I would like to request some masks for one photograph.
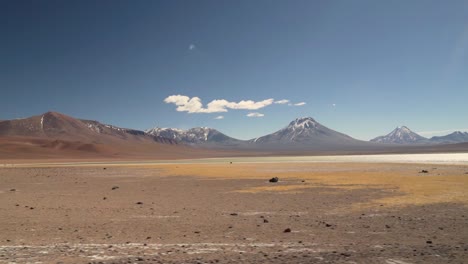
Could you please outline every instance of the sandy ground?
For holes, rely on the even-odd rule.
[[[468,165],[393,164],[371,163],[272,163],[242,164],[223,162],[214,164],[106,164],[79,166],[46,166],[0,167],[0,263],[379,263],[394,264],[417,263],[468,263]],[[278,176],[279,182],[271,183],[267,180]]]

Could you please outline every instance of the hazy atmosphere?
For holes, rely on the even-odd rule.
[[[2,34],[0,45],[0,120],[22,118],[52,110],[73,116],[141,130],[157,126],[162,127],[188,128],[202,126],[215,128],[232,137],[248,139],[276,131],[298,117],[311,116],[321,123],[356,138],[367,140],[387,133],[397,126],[404,125],[424,136],[444,135],[457,130],[468,131],[468,1],[446,1],[415,1],[292,1],[220,1],[1,1],[0,6],[0,30]]]

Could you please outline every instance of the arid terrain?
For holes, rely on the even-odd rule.
[[[114,164],[65,164],[61,165],[3,164],[0,170],[0,263],[380,263],[393,264],[416,263],[468,263],[468,166],[462,165],[303,162],[267,163],[223,162],[210,163]],[[279,182],[268,182],[272,177],[279,177]]]

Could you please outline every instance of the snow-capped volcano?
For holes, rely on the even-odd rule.
[[[278,144],[323,145],[329,145],[358,143],[361,142],[351,137],[328,128],[322,125],[312,118],[310,117],[301,117],[303,118],[298,118],[291,122],[284,128],[274,133],[251,140],[251,142],[259,144]]]
[[[210,128],[206,127],[199,127],[193,128],[186,130],[177,129],[173,128],[160,128],[156,127],[145,131],[146,133],[154,136],[158,136],[167,138],[175,140],[181,142],[192,144],[212,143],[216,143],[231,144],[241,142],[241,141],[227,136],[220,132],[215,129]]]
[[[427,140],[427,138],[423,137],[412,131],[407,127],[405,126],[396,127],[393,131],[388,134],[384,136],[380,136],[370,140],[371,142],[386,143],[406,144],[419,143],[425,143]]]

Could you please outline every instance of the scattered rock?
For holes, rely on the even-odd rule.
[[[106,200],[107,198],[108,197],[103,197],[103,200]]]
[[[264,224],[265,223],[269,223],[270,222],[266,219],[263,219]]]
[[[275,183],[279,181],[279,178],[278,177],[274,177],[270,179],[269,182]]]
[[[290,233],[291,231],[291,229],[290,228],[287,228],[282,232],[286,233]]]
[[[431,244],[434,243],[430,240],[427,240],[426,242],[427,244]]]
[[[428,170],[421,170],[420,173],[428,173]]]
[[[118,186],[114,186],[113,188],[112,186],[112,190],[115,190],[120,188]]]
[[[15,189],[10,189],[11,192],[15,192],[17,190]]]
[[[144,202],[138,202],[135,204],[140,205],[144,204],[142,203]]]
[[[103,170],[106,170],[108,168],[104,167]]]
[[[234,216],[238,216],[238,214],[236,213],[232,213],[229,215]]]

